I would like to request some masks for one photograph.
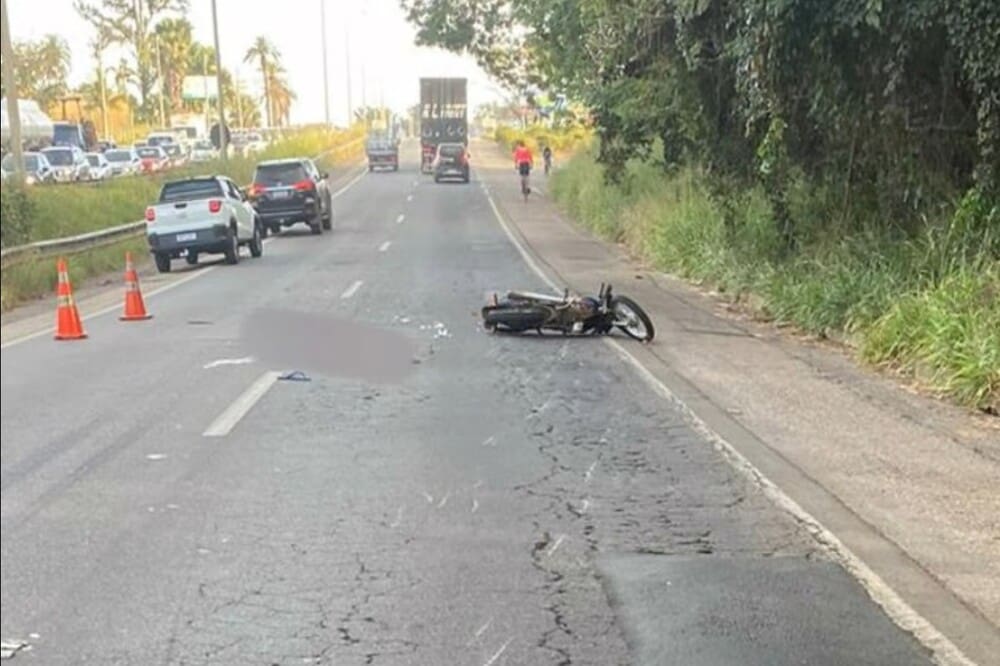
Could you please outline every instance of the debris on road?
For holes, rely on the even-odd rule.
[[[287,381],[309,382],[311,379],[307,374],[301,371],[291,371],[279,376],[278,380]]]
[[[228,365],[240,365],[253,363],[255,359],[249,356],[247,357],[228,359],[218,359],[204,365],[202,369],[211,369],[217,367]]]
[[[24,641],[16,640],[5,640],[0,643],[0,659],[12,659],[18,652],[30,650],[30,644]]]

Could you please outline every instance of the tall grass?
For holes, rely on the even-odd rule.
[[[861,360],[896,369],[964,405],[1000,412],[1000,213],[996,204],[971,193],[954,211],[928,223],[918,233],[906,236],[869,224],[869,230],[848,232],[843,224],[823,217],[822,208],[802,184],[797,219],[806,221],[800,230],[801,245],[794,254],[784,253],[764,193],[756,189],[734,193],[726,203],[734,218],[727,227],[719,205],[704,188],[704,175],[691,168],[669,177],[651,163],[629,163],[623,187],[605,184],[600,168],[589,154],[580,154],[553,176],[552,193],[573,218],[607,238],[626,243],[630,249],[659,268],[696,281],[707,283],[737,299],[752,292],[759,315],[821,336],[846,335],[857,342]]]

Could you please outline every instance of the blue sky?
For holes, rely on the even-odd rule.
[[[414,34],[397,0],[326,0],[330,100],[332,121],[342,124],[347,114],[346,88],[345,33],[350,47],[352,101],[356,107],[362,103],[362,63],[367,92],[364,96],[370,105],[383,99],[391,107],[400,111],[417,102],[419,76],[464,76],[470,79],[470,104],[474,105],[498,98],[502,93],[470,58],[434,49],[414,46]],[[217,0],[223,66],[237,73],[251,91],[260,92],[260,77],[251,65],[242,63],[242,56],[257,35],[266,34],[282,54],[291,85],[299,98],[292,108],[292,123],[321,121],[324,115],[320,34],[320,0]],[[7,0],[13,40],[34,39],[53,32],[66,39],[74,55],[70,82],[75,85],[92,76],[93,65],[89,57],[88,43],[94,32],[73,8],[73,0]],[[194,26],[196,40],[212,43],[211,0],[190,0],[188,18]],[[118,53],[108,52],[107,63],[118,61]]]

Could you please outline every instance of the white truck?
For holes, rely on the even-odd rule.
[[[170,272],[172,259],[184,257],[189,265],[196,265],[200,253],[224,254],[227,264],[238,264],[241,246],[247,246],[252,257],[260,257],[263,250],[262,230],[259,217],[242,190],[229,178],[217,175],[192,178],[164,183],[158,202],[148,207],[145,214],[148,244],[159,272]]]

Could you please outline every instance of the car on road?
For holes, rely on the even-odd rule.
[[[136,150],[141,162],[141,172],[146,173],[152,173],[162,171],[169,167],[170,161],[169,156],[162,146],[147,146],[138,147]]]
[[[41,151],[53,168],[54,181],[59,182],[74,182],[90,179],[90,166],[83,151],[76,146],[54,146],[46,148]]]
[[[320,172],[312,160],[307,158],[292,158],[262,162],[257,165],[252,185],[249,189],[249,197],[263,224],[266,232],[277,233],[281,228],[300,223],[308,224],[313,234],[319,234],[332,228],[332,197],[325,172]]]
[[[447,179],[460,179],[467,184],[470,180],[469,154],[465,145],[461,143],[442,143],[438,146],[434,161],[434,180],[438,183]]]
[[[182,166],[187,160],[187,153],[181,144],[177,143],[167,143],[160,146],[166,153],[168,157],[170,167]]]
[[[368,138],[366,142],[366,153],[369,171],[373,171],[377,168],[386,167],[394,171],[398,171],[399,166],[398,153],[398,143],[394,138],[384,135],[373,135]]]
[[[85,156],[90,167],[89,178],[95,181],[108,179],[112,177],[111,165],[109,161],[103,153],[91,152],[93,153],[86,153]]]
[[[39,152],[25,152],[23,158],[25,177],[25,184],[30,185],[54,182],[54,172],[45,155]],[[15,170],[15,163],[13,154],[6,154],[0,162],[0,178],[5,181]]]
[[[251,255],[256,258],[261,256],[263,249],[262,227],[258,215],[238,186],[226,176],[217,175],[199,177],[167,182],[162,187],[157,203],[147,207],[145,215],[148,243],[159,273],[170,272],[172,259],[184,256],[189,265],[196,265],[200,254],[223,254],[227,264],[238,264],[241,245],[249,247]]]
[[[219,152],[209,140],[198,140],[193,145],[190,157],[190,162],[203,162],[213,160],[219,158]]]
[[[109,163],[112,176],[132,175],[141,172],[141,159],[135,150],[131,148],[121,148],[119,149],[110,149],[104,155]]]

